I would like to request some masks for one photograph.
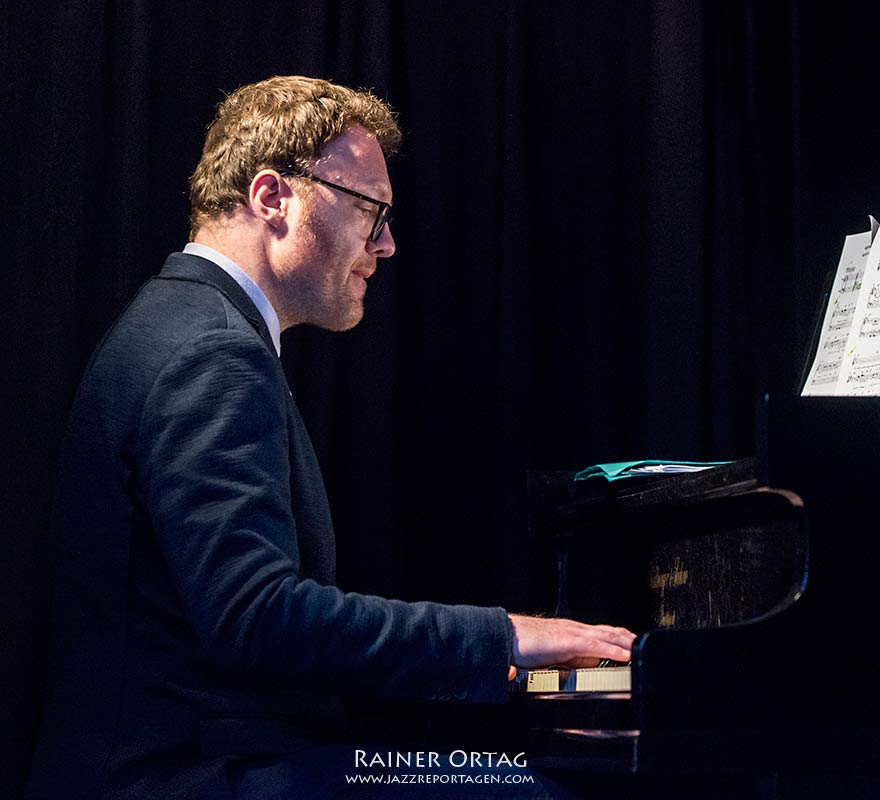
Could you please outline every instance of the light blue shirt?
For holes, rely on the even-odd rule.
[[[266,324],[277,353],[280,358],[280,325],[277,314],[267,297],[255,281],[240,267],[230,259],[214,249],[202,244],[190,242],[184,247],[183,252],[201,257],[214,263],[226,272],[239,284],[256,306]]]

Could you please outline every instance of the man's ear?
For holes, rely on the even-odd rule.
[[[281,223],[287,215],[292,193],[290,187],[281,177],[277,171],[269,169],[264,169],[257,173],[250,185],[249,194],[249,205],[252,212],[257,218],[274,227]]]

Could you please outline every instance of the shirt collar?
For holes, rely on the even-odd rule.
[[[266,324],[277,353],[280,358],[280,323],[274,308],[258,284],[240,267],[228,257],[208,246],[199,243],[191,242],[184,247],[183,252],[189,254],[198,256],[213,262],[231,276],[245,291],[259,311]]]

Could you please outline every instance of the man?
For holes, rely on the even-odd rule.
[[[395,247],[388,221],[392,195],[384,158],[396,148],[400,134],[388,108],[369,94],[302,77],[276,77],[235,91],[221,104],[191,182],[192,241],[143,287],[99,345],[79,386],[63,450],[53,548],[56,590],[50,677],[29,795],[40,798],[187,797],[270,797],[268,783],[282,796],[313,795],[312,755],[344,725],[339,695],[344,691],[416,699],[451,697],[481,702],[504,702],[509,669],[600,658],[628,660],[633,634],[623,629],[517,616],[497,608],[411,603],[341,592],[334,585],[334,537],[320,471],[279,362],[280,331],[302,323],[343,331],[361,320],[367,280]]]

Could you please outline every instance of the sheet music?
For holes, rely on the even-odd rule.
[[[821,330],[816,354],[805,385],[801,395],[837,395],[838,381],[845,355],[848,351],[848,340],[855,314],[865,271],[872,248],[875,221],[871,217],[872,229],[863,233],[846,236],[842,252],[831,290]]]
[[[876,237],[871,247],[862,279],[845,348],[843,361],[837,380],[834,394],[850,396],[880,396],[880,237]]]

